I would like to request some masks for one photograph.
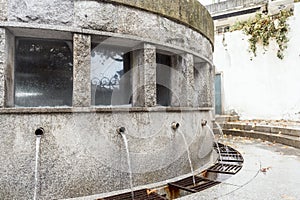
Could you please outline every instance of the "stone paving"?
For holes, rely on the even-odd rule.
[[[229,136],[226,136],[218,141],[237,149],[243,156],[245,161],[242,170],[234,176],[228,179],[222,183],[216,186],[201,192],[183,197],[181,200],[219,199],[224,200],[230,199],[231,200],[253,200],[251,199],[260,200],[276,200],[280,199],[287,200],[295,200],[300,199],[300,149],[298,149],[280,144],[263,141],[259,139],[254,139]]]

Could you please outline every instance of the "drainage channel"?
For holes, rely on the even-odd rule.
[[[134,200],[164,200],[173,199],[193,193],[199,192],[214,186],[229,178],[239,172],[242,168],[244,160],[241,154],[236,150],[230,147],[220,143],[218,143],[219,150],[217,150],[217,144],[214,145],[215,150],[220,153],[218,161],[214,165],[195,176],[195,185],[193,181],[193,176],[188,177],[184,179],[174,182],[168,183],[166,187],[165,186],[162,192],[162,189],[146,189],[134,191]],[[132,192],[121,194],[104,198],[97,200],[132,200]]]

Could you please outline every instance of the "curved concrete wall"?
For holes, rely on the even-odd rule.
[[[133,174],[133,182],[135,186],[161,181],[191,172],[181,132],[186,136],[195,169],[200,168],[211,161],[213,139],[207,128],[200,127],[200,123],[203,118],[210,123],[213,116],[213,84],[214,68],[211,63],[212,59],[212,21],[202,6],[194,1],[179,1],[178,6],[172,1],[156,1],[151,8],[147,6],[150,1],[76,1],[70,0],[60,1],[56,0],[52,1],[13,0],[0,2],[0,40],[0,164],[0,199],[31,199],[34,193],[35,137],[34,132],[37,127],[44,127],[46,134],[42,137],[39,166],[38,199],[53,199],[77,197],[129,188],[129,183],[125,147],[120,135],[115,132],[118,127],[124,126],[127,130]],[[73,106],[69,108],[14,108],[14,37],[29,37],[73,40],[74,60],[73,65]],[[148,70],[140,70],[133,78],[137,86],[144,85],[142,102],[134,102],[131,108],[99,108],[91,106],[91,88],[90,71],[91,41],[101,38],[115,38],[114,42],[136,44],[130,47],[133,52],[133,65],[143,66]],[[175,71],[184,78],[174,80],[174,76],[169,77],[172,81],[171,89],[180,101],[168,108],[156,106],[156,79],[156,63],[155,56],[157,51],[168,52],[172,57]],[[181,124],[178,131],[173,131],[170,126],[173,121]],[[191,12],[198,15],[189,15],[188,8],[193,8]],[[196,23],[196,19],[206,20]],[[166,2],[172,7],[168,10]],[[156,6],[160,2],[162,7]],[[183,2],[188,4],[183,7]]]

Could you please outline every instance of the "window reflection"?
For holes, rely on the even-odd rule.
[[[130,53],[126,53],[126,51],[120,47],[100,44],[93,44],[92,47],[91,70],[92,96],[92,105],[131,105],[131,100],[129,95],[131,88],[130,74],[126,74],[130,69]]]
[[[72,87],[73,67],[72,46],[71,42],[56,40],[46,40],[23,38],[16,38],[15,77],[15,106],[29,107],[48,106],[72,106]]]

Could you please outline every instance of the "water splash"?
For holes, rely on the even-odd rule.
[[[189,146],[186,140],[186,138],[184,134],[180,131],[178,131],[181,135],[184,141],[186,149],[189,162],[192,175],[193,180],[193,184],[196,185],[195,177],[194,172],[193,166],[192,164],[191,157],[189,149]]]
[[[123,139],[124,144],[126,149],[127,159],[128,168],[129,174],[129,180],[131,192],[132,199],[134,200],[133,182],[132,172],[131,163],[129,150],[127,137],[126,136],[124,133],[120,133]]]
[[[222,140],[224,140],[224,134],[222,128],[219,123],[215,122],[216,125],[219,132],[221,136]],[[227,145],[224,146],[226,151],[226,154],[229,158],[229,150]]]
[[[213,137],[214,141],[216,145],[219,156],[220,161],[222,162],[222,158],[220,149],[218,143],[218,141],[217,141],[214,133],[210,126],[207,124],[206,125],[206,126]]]
[[[37,198],[37,193],[39,186],[39,169],[38,171],[39,163],[39,154],[40,150],[41,136],[36,136],[36,149],[35,153],[36,151],[35,158],[35,167],[34,174],[35,172],[34,187],[34,195],[33,199],[36,200]]]

